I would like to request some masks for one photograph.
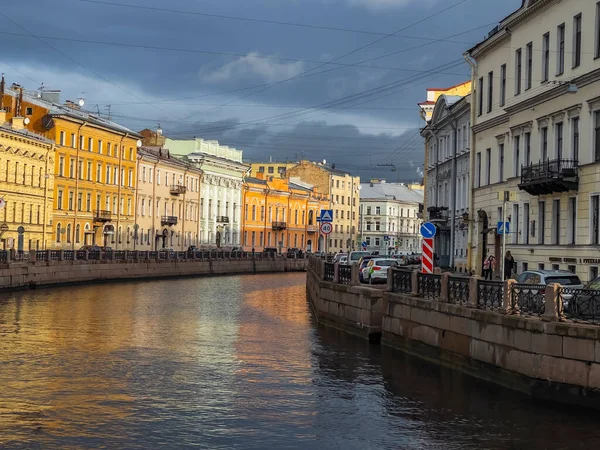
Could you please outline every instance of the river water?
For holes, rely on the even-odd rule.
[[[525,397],[389,349],[371,345],[357,338],[314,324],[306,301],[304,273],[149,281],[64,287],[0,295],[0,449],[68,449],[91,448],[126,449],[183,448],[231,449],[479,449],[600,449],[600,417],[595,413],[535,402]]]

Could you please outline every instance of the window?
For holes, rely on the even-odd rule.
[[[65,145],[65,141],[66,137],[65,138],[65,133],[64,131],[60,131],[60,145],[64,146]]]
[[[244,218],[247,222],[248,218],[248,204],[246,204],[244,210]],[[210,205],[209,208],[209,217],[211,214],[210,209]],[[211,201],[212,200],[209,200],[209,205]]]
[[[543,263],[539,263],[538,266],[538,270],[545,270],[545,264]]]
[[[514,158],[514,176],[519,176],[520,170],[520,136],[518,135],[514,137],[514,149],[515,153]]]
[[[541,201],[538,204],[539,211],[538,212],[539,231],[538,236],[538,244],[544,244],[545,236],[545,202]]]
[[[64,176],[64,158],[65,157],[61,156],[59,158],[59,169],[58,173],[60,177]],[[8,163],[7,166],[8,168]]]
[[[82,207],[83,193],[79,192],[78,194],[77,201],[77,209],[78,211],[82,211]]]
[[[62,190],[58,190],[57,193],[57,208],[58,210],[62,210],[63,200],[63,192]]]
[[[366,214],[369,215],[371,215],[371,206],[367,206],[366,210]]]
[[[515,57],[515,95],[519,95],[521,93],[522,79],[522,49],[520,48],[516,50]]]
[[[524,165],[528,167],[531,163],[531,133],[527,132],[524,136],[524,146],[525,154]]]
[[[493,71],[492,71],[488,73],[488,97],[487,102],[488,100],[487,111],[488,113],[492,111],[493,101]]]
[[[556,156],[558,160],[562,159],[563,151],[563,124],[562,122],[555,124],[556,146]]]
[[[107,144],[107,155],[110,156],[111,154],[111,144],[109,141]]]
[[[269,174],[273,174],[274,172],[274,167],[268,167],[268,172]]]
[[[83,160],[79,160],[78,163],[78,174],[77,178],[81,180],[84,178],[83,167]]]
[[[256,205],[252,205],[252,220],[255,221],[256,221]]]
[[[596,266],[592,266],[594,267],[590,267],[590,281],[595,280],[598,276],[598,267]]]
[[[581,63],[582,41],[582,16],[583,15],[579,14],[574,17],[573,30],[573,68],[579,67]]]
[[[381,242],[380,239],[381,238],[376,237],[375,240],[375,246],[378,247],[379,247]]]
[[[479,90],[478,95],[478,116],[481,116],[483,112],[483,77],[479,77],[478,88]]]
[[[523,243],[525,244],[529,244],[530,226],[530,207],[529,203],[524,203],[523,206]]]
[[[103,142],[102,140],[98,140],[97,145],[98,149],[98,153],[101,154],[102,154],[103,150]]]
[[[568,199],[568,222],[567,233],[568,237],[567,242],[569,244],[576,244],[577,222],[577,201],[576,197],[572,197]]]
[[[590,236],[591,244],[597,245],[600,244],[600,195],[592,195],[590,199]]]
[[[92,151],[93,149],[93,138],[89,137],[88,140],[88,151]]]
[[[71,190],[68,195],[68,210],[73,210],[74,193]]]
[[[74,166],[75,162],[73,158],[70,158],[69,172],[69,176],[70,178],[74,178]]]
[[[375,230],[377,231],[381,231],[381,223],[378,221],[376,221],[375,224]]]
[[[500,106],[504,106],[505,105],[506,97],[506,86],[507,74],[506,70],[507,70],[506,64],[501,65],[501,75],[500,96]]]
[[[595,162],[600,161],[600,111],[596,111],[594,114],[594,152]]]
[[[572,156],[575,162],[578,162],[579,154],[579,118],[573,118],[571,122],[572,138]]]
[[[560,270],[560,265],[558,264],[552,264],[552,270]]]
[[[520,211],[519,209],[519,205],[515,203],[513,206],[513,211],[512,222],[514,225],[510,231],[512,235],[512,243],[514,244],[518,244],[519,236],[519,231],[520,219],[519,215]]]
[[[381,213],[381,209],[378,205],[375,209],[376,209],[375,213],[376,215],[380,215]]]
[[[87,193],[86,198],[86,211],[89,212],[91,211],[91,193]]]
[[[71,224],[68,224],[66,230],[66,241],[67,243],[71,243]]]
[[[504,179],[504,144],[499,144],[499,177],[498,181],[503,183]]]
[[[92,163],[93,162],[89,161],[87,163],[87,180],[90,181],[92,180]]]
[[[476,159],[476,187],[480,187],[481,185],[481,152],[477,152]]]
[[[486,176],[486,183],[487,185],[491,184],[491,149],[489,148],[487,149],[486,150],[486,161],[487,165]]]
[[[543,47],[542,51],[543,55],[542,64],[542,82],[547,82],[549,79],[549,68],[550,46],[550,32],[544,34],[543,38],[542,47]]]
[[[366,231],[371,231],[371,223],[372,222],[368,221],[366,223]]]
[[[564,74],[565,50],[565,24],[563,23],[557,27],[557,71],[556,75],[558,76]]]
[[[76,148],[76,135],[73,133],[71,133],[71,146],[72,148]]]
[[[528,264],[527,262],[523,262],[522,265],[522,271],[525,272],[528,270]]]
[[[84,149],[84,136],[80,135],[79,140],[79,147],[80,149]]]
[[[544,126],[541,130],[541,160],[545,162],[548,158],[548,128]]]
[[[552,240],[553,244],[558,245],[560,244],[560,199],[556,199],[558,200],[553,200],[552,209]]]
[[[532,81],[533,59],[533,43],[531,42],[526,45],[526,56],[527,60],[526,71],[526,77],[525,90],[531,89],[532,85]]]

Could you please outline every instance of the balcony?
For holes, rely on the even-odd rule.
[[[173,195],[178,196],[186,193],[188,191],[187,190],[186,186],[178,184],[176,185],[171,185],[170,187],[170,191],[171,195]]]
[[[307,227],[307,232],[310,233],[316,233],[318,231],[318,227],[314,224],[308,224]]]
[[[578,161],[571,159],[558,159],[554,160],[548,160],[539,163],[521,167],[521,181],[518,187],[531,195],[541,195],[578,190],[579,175],[578,174]]]
[[[227,216],[217,216],[216,221],[218,223],[228,224],[229,222],[229,217]]]
[[[277,231],[287,230],[287,226],[286,222],[273,222],[272,225],[272,230]]]
[[[104,210],[98,210],[93,212],[93,221],[96,222],[102,222],[102,223],[106,222],[110,222],[112,219],[112,214],[110,211]]]
[[[448,220],[449,216],[449,214],[448,207],[430,207],[428,208],[427,208],[429,215],[429,219],[430,221],[434,221],[443,222]]]
[[[175,216],[162,216],[161,219],[161,225],[164,226],[170,226],[177,225],[178,221],[178,218]]]

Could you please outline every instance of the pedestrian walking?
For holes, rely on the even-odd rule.
[[[511,278],[515,265],[515,261],[513,257],[512,256],[510,251],[507,251],[505,256],[504,265],[504,279],[506,280]]]
[[[487,259],[484,262],[483,267],[483,271],[484,279],[487,280],[492,280],[494,271],[495,271],[495,258],[493,255],[489,255]]]

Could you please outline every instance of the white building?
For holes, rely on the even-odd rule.
[[[361,184],[360,195],[360,204],[359,231],[362,242],[366,242],[368,251],[378,251],[381,255],[421,251],[421,240],[419,232],[421,221],[418,217],[423,200],[423,191],[409,189],[405,184],[387,183],[384,180]]]
[[[434,222],[438,228],[433,249],[439,258],[439,266],[450,267],[460,272],[466,271],[468,247],[467,225],[469,218],[469,207],[468,203],[470,182],[469,175],[470,115],[470,95],[465,97],[441,95],[436,101],[431,118],[426,127],[421,130],[421,134],[425,139],[425,146],[428,150],[426,176],[427,203],[425,207],[424,220]]]
[[[242,224],[241,206],[242,202],[242,183],[243,177],[250,167],[242,163],[242,151],[221,145],[216,141],[208,141],[198,138],[191,140],[173,140],[166,138],[165,147],[169,148],[173,154],[186,155],[186,158],[202,171],[201,193],[200,200],[200,246],[236,246],[240,244],[240,235]]]
[[[473,178],[473,210],[480,219],[472,223],[473,267],[478,273],[486,254],[501,255],[501,238],[494,231],[503,214],[499,192],[508,191],[511,196],[506,215],[510,221],[511,233],[507,238],[507,250],[511,250],[520,271],[530,268],[575,270],[583,281],[595,277],[600,265],[600,5],[597,1],[569,0],[524,0],[521,7],[504,19],[489,34],[487,38],[468,51],[473,63],[474,99],[473,143],[471,154]]]

